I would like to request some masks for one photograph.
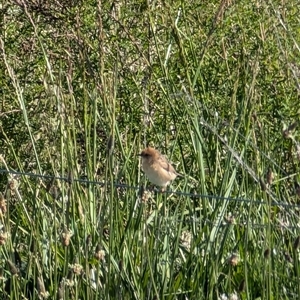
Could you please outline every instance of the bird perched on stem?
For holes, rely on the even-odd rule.
[[[169,162],[166,157],[162,155],[159,151],[151,147],[146,147],[139,155],[142,159],[142,168],[149,180],[154,184],[163,187],[163,191],[166,187],[166,186],[178,176],[182,176],[181,174],[177,173],[173,167]]]

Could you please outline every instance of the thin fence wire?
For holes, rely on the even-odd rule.
[[[184,197],[188,197],[192,199],[202,199],[226,201],[235,202],[250,203],[256,205],[263,205],[279,207],[290,208],[300,208],[300,204],[282,202],[278,201],[272,201],[268,202],[261,200],[257,200],[246,198],[227,197],[216,195],[207,195],[195,193],[186,192],[169,190],[165,191],[155,190],[156,193],[170,194]],[[68,183],[75,182],[88,185],[95,185],[103,187],[109,184],[104,181],[91,180],[87,179],[79,178],[74,178],[59,176],[40,174],[33,173],[29,172],[24,172],[12,170],[0,169],[0,174],[8,174],[18,176],[27,176],[33,178],[64,181]],[[115,188],[133,189],[139,191],[144,191],[143,186],[135,186],[119,183],[112,183]]]
[[[224,218],[220,219],[218,222],[209,220],[210,219],[204,219],[194,218],[190,216],[187,216],[187,219],[181,220],[183,219],[174,219],[174,217],[164,217],[165,221],[168,225],[172,224],[178,226],[178,223],[184,223],[185,225],[194,224],[200,224],[203,226],[209,225],[210,226],[218,226],[219,228],[234,227],[245,228],[255,230],[269,229],[270,228],[273,230],[300,230],[300,218],[299,222],[292,225],[289,224],[289,222],[285,222],[281,220],[277,220],[273,222],[257,223],[249,222],[247,219],[243,220],[243,218],[237,219],[232,215],[229,215]]]

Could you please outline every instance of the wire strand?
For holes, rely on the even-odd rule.
[[[163,193],[176,195],[178,196],[189,197],[193,199],[212,199],[226,201],[238,202],[249,203],[257,205],[267,205],[280,207],[291,208],[300,208],[300,204],[294,204],[276,201],[267,202],[258,200],[243,198],[227,197],[215,195],[208,195],[193,193],[179,191],[175,191],[169,190],[163,192],[158,190],[155,190],[156,193]],[[90,180],[86,179],[74,178],[59,176],[38,174],[29,172],[24,172],[12,170],[0,169],[0,174],[9,174],[19,176],[26,176],[34,178],[46,179],[63,181],[68,182],[77,182],[83,184],[91,184],[101,186],[107,185],[107,183],[103,181]],[[139,191],[143,190],[143,186],[133,186],[125,184],[118,183],[114,183],[113,186],[117,188],[132,189]]]

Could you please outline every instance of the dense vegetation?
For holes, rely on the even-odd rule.
[[[298,1],[230,1],[103,1],[3,0],[0,5],[0,82],[1,86],[0,161],[0,259],[1,263],[0,294],[7,299],[152,299],[299,299],[300,193],[299,161],[300,157],[299,124],[300,102],[300,17]],[[147,145],[154,146],[167,155],[184,178],[178,178],[165,194],[153,189],[141,170],[138,154]]]

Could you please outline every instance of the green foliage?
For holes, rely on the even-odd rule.
[[[0,247],[1,274],[0,294],[7,299],[166,299],[297,299],[300,293],[299,268],[299,121],[299,66],[300,50],[299,19],[296,2],[266,1],[185,2],[109,1],[5,1],[0,5],[1,95],[0,144],[1,148]],[[185,176],[172,184],[172,192],[161,193],[152,190],[140,169],[138,154],[146,145],[155,146],[168,156]]]

